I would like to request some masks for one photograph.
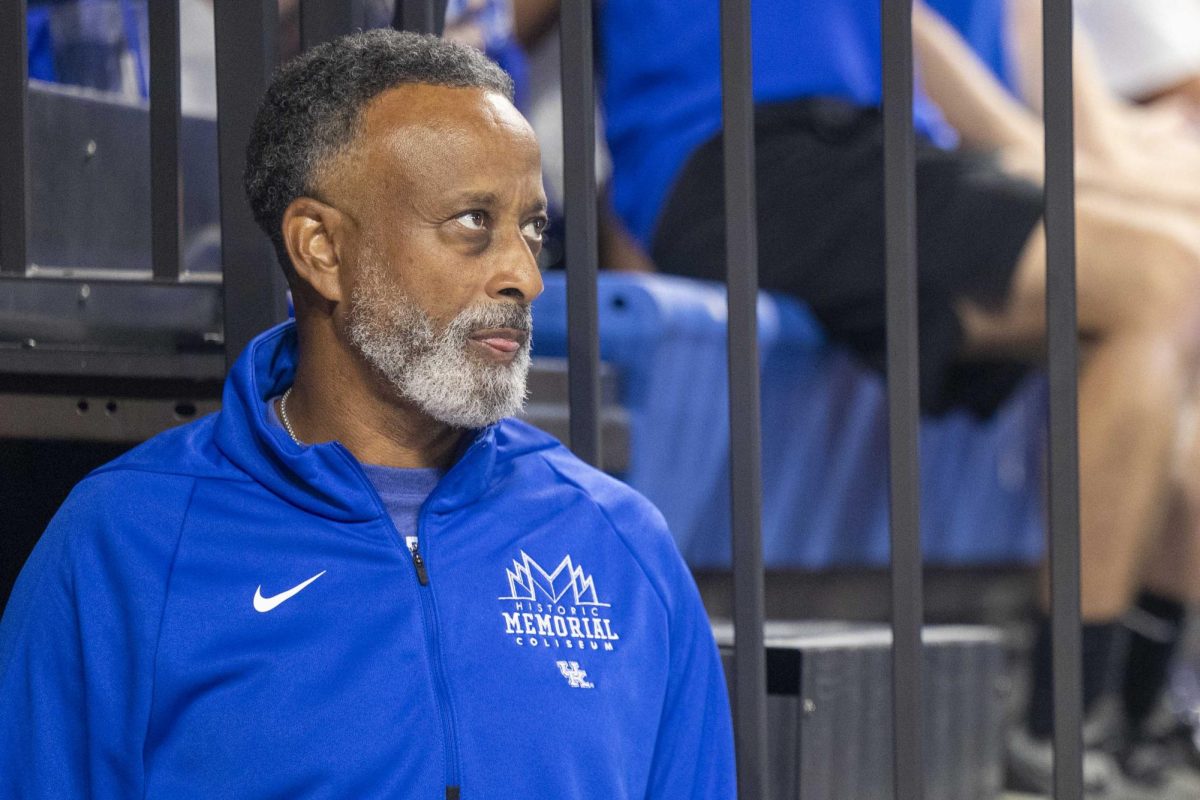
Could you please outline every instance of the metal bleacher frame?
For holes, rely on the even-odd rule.
[[[154,0],[150,16],[150,269],[102,272],[30,265],[26,0],[4,0],[0,6],[0,239],[0,319],[49,304],[60,310],[64,324],[136,302],[153,304],[168,294],[220,307],[223,337],[183,350],[157,342],[150,346],[97,347],[85,339],[56,343],[20,336],[0,341],[0,437],[136,439],[215,407],[224,373],[253,335],[285,317],[285,287],[267,242],[251,218],[242,189],[245,137],[276,60],[277,0],[215,0],[222,279],[181,270],[178,178],[180,161],[179,4]],[[732,671],[739,797],[765,797],[767,770],[758,362],[756,351],[757,266],[750,19],[752,0],[721,0],[727,227],[731,480],[733,536],[732,610],[737,634]],[[913,173],[911,0],[880,0],[883,14],[891,514],[892,713],[895,797],[915,800],[923,795],[921,715],[921,629],[924,613],[916,478],[918,421]],[[1044,0],[1050,412],[1050,538],[1055,678],[1056,798],[1078,800],[1082,795],[1077,437],[1070,0]],[[592,0],[562,2],[569,359],[552,391],[567,393],[570,413],[558,419],[577,454],[591,463],[611,465],[614,437],[608,437],[597,329],[592,24]],[[354,0],[304,0],[301,5],[302,46],[311,46],[354,28],[362,5]],[[444,20],[446,0],[397,0],[395,24],[406,29],[438,33]]]

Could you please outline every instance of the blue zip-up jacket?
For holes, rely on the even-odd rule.
[[[658,512],[637,493],[577,460],[553,438],[509,419],[475,434],[420,511],[418,555],[411,554],[354,457],[336,442],[300,448],[268,420],[267,402],[291,384],[295,363],[295,328],[287,323],[256,338],[230,375],[222,412],[160,435],[87,477],[71,493],[28,560],[0,624],[0,798],[460,798],[727,799],[735,796],[728,702],[720,662],[697,590]]]

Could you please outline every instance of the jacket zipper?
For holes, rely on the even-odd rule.
[[[420,586],[429,586],[429,579],[424,560],[419,550],[419,541],[416,537],[414,537],[409,549]]]
[[[459,800],[460,794],[459,763],[456,728],[443,661],[437,637],[438,625],[436,608],[425,560],[420,551],[420,543],[424,537],[425,521],[424,508],[418,516],[418,536],[411,542],[410,553],[420,587],[418,592],[422,608],[426,638],[427,652],[430,659],[447,752],[445,800]]]
[[[437,639],[437,610],[424,557],[420,552],[420,542],[424,539],[425,511],[437,491],[437,487],[423,503],[418,515],[417,536],[406,540],[397,530],[381,500],[376,496],[376,501],[385,521],[400,542],[408,549],[419,585],[418,594],[421,602],[427,654],[430,662],[447,751],[445,782],[445,800],[461,800],[459,757],[455,722],[444,665]],[[352,455],[343,448],[346,459],[358,469],[360,480],[374,493],[372,485]],[[479,445],[476,441],[461,456],[458,463],[465,461],[473,449]],[[443,478],[443,482],[459,465],[455,464]]]

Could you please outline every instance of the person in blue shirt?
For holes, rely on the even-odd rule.
[[[1096,757],[1106,750],[1135,782],[1152,785],[1187,784],[1176,797],[1200,796],[1200,762],[1189,714],[1175,717],[1164,702],[1168,671],[1184,634],[1186,609],[1200,597],[1196,576],[1199,565],[1195,423],[1179,426],[1179,450],[1193,455],[1179,459],[1173,474],[1178,486],[1167,504],[1164,528],[1133,566],[1138,593],[1120,622],[1120,637],[1128,640],[1123,658],[1106,657],[1096,643],[1113,637],[1118,627],[1112,619],[1087,619],[1083,632],[1085,647],[1083,694],[1090,730],[1106,729],[1106,735],[1089,740]],[[1041,71],[1039,2],[999,0],[929,0],[914,16],[916,47],[929,75],[942,75],[934,93],[967,140],[1022,151],[1028,163],[1041,161],[1042,121],[1021,101],[1020,76]],[[1151,121],[1106,90],[1092,64],[1086,40],[1077,35],[1075,65],[1077,196],[1083,205],[1102,201],[1141,226],[1200,235],[1200,206],[1186,196],[1200,197],[1188,172],[1187,145],[1191,144],[1193,169],[1199,163],[1200,145],[1168,130],[1138,131]],[[1038,615],[1032,661],[1031,694],[1025,728],[1011,737],[1013,772],[1041,772],[1044,780],[1052,725],[1052,665],[1048,618]],[[1019,59],[1036,51],[1036,66]],[[1026,788],[1038,788],[1035,781],[1024,781]],[[1035,760],[1042,769],[1028,769]]]
[[[276,73],[254,124],[247,155],[246,186],[251,208],[275,247],[294,294],[296,318],[252,340],[230,373],[220,413],[158,436],[84,479],[65,502],[22,571],[0,626],[0,796],[27,798],[636,798],[733,800],[735,793],[729,705],[719,657],[699,594],[660,515],[642,496],[573,457],[560,443],[509,416],[521,408],[530,353],[531,303],[543,288],[536,262],[546,216],[538,145],[513,104],[511,79],[475,49],[430,37],[377,29],[312,48]]]
[[[1200,362],[1200,242],[1194,222],[1098,193],[1080,193],[1077,214],[1079,332],[1084,351],[1079,384],[1084,641],[1088,700],[1094,698],[1118,645],[1119,620],[1135,605],[1146,549],[1164,540],[1164,499],[1178,495],[1176,453],[1188,423]],[[885,347],[881,25],[879,0],[755,0],[751,7],[757,164],[758,272],[762,288],[794,295],[811,307],[834,343],[852,349],[864,364],[883,370]],[[1042,208],[1040,123],[1006,113],[1007,94],[974,91],[978,61],[953,58],[934,46],[921,51],[915,91],[917,237],[921,403],[930,414],[963,408],[985,416],[1002,404],[1023,366],[1041,363],[1045,343],[1046,264]],[[664,272],[720,281],[725,274],[719,8],[717,0],[607,0],[598,6],[602,81],[616,208]],[[1048,747],[1040,747],[1033,783],[1047,787],[1051,777]],[[1103,787],[1111,771],[1088,768],[1089,787]],[[1175,544],[1165,551],[1183,564],[1184,550]]]

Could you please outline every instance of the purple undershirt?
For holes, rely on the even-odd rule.
[[[420,507],[433,490],[443,474],[443,470],[436,468],[406,468],[369,464],[360,462],[365,474],[379,495],[399,534],[406,540],[417,535],[418,518]],[[277,412],[276,397],[268,401],[268,416],[272,424],[287,432]]]

